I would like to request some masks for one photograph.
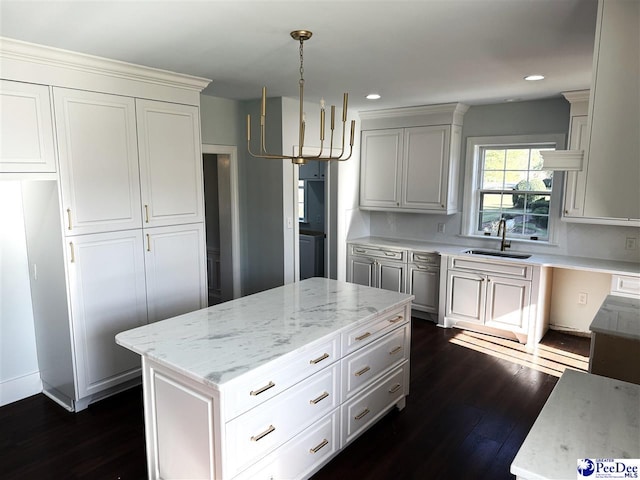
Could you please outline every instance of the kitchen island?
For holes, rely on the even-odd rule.
[[[402,409],[409,390],[410,311],[412,296],[321,278],[312,278],[120,333],[116,337],[116,343],[141,355],[142,359],[147,459],[149,478],[229,479],[234,478],[305,478],[317,470],[394,406]]]

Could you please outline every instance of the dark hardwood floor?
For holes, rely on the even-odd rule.
[[[336,479],[513,479],[509,472],[511,462],[564,368],[585,369],[590,340],[550,331],[533,356],[516,343],[454,329],[442,329],[429,322],[415,319],[412,327],[411,390],[405,408],[401,413],[394,409],[314,476],[313,480]],[[146,475],[141,388],[135,388],[99,402],[78,414],[69,413],[41,394],[0,408],[0,479],[121,479],[145,479]]]

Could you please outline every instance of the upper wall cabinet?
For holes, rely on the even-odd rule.
[[[577,208],[566,220],[597,223],[640,226],[640,190],[637,183],[640,177],[640,57],[637,52],[640,41],[640,2],[620,0],[600,0],[598,8],[592,88],[590,93],[586,140],[584,173],[579,177],[577,185]]]
[[[0,80],[0,172],[56,172],[49,87],[42,85]]]
[[[132,98],[121,96],[54,87],[54,97],[56,128],[60,158],[60,176],[65,224],[65,235],[71,235],[141,228],[141,218],[138,155],[136,140],[135,102]]]
[[[138,132],[138,149],[140,157],[141,187],[141,194],[145,227],[202,222],[204,218],[204,205],[199,115],[198,107],[137,99],[136,105]]]
[[[425,107],[416,107],[361,113],[362,125],[362,137],[360,183],[360,207],[364,209],[398,211],[421,213],[448,214],[457,213],[458,179],[461,141],[462,118],[468,107],[460,103]]]

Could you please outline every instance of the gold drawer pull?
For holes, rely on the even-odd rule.
[[[404,319],[402,315],[398,315],[394,318],[389,320],[390,323],[396,323]]]
[[[396,347],[388,353],[391,355],[393,355],[397,353],[402,350],[402,346],[396,346]]]
[[[147,204],[144,205],[145,215],[145,223],[149,223],[149,208]]]
[[[371,367],[367,366],[362,369],[354,374],[357,377],[362,375],[370,370],[370,368]]]
[[[68,230],[72,230],[72,226],[71,209],[69,208],[67,209],[68,223]]]
[[[359,420],[366,416],[371,411],[367,408],[364,408],[366,409],[359,414],[354,417],[355,420]]]
[[[73,242],[69,242],[70,250],[70,263],[75,263],[75,254]]]
[[[260,440],[274,431],[275,431],[275,427],[272,425],[270,425],[267,430],[257,435],[250,438],[251,440],[256,442]]]
[[[323,440],[320,444],[315,447],[310,449],[309,452],[314,454],[324,447],[329,443],[327,439],[323,439]]]
[[[329,396],[329,392],[325,392],[318,397],[316,399],[310,400],[310,404],[312,404],[314,405],[318,403]]]
[[[383,253],[387,256],[396,256],[396,253],[394,252],[385,252]]]
[[[359,253],[366,253],[366,250],[354,248],[354,252]]]
[[[402,386],[398,383],[390,389],[389,388],[389,393],[394,393],[398,391],[401,387]]]
[[[369,332],[365,332],[364,334],[359,336],[354,339],[357,341],[359,341],[364,339],[370,336],[372,334]]]
[[[271,380],[267,385],[261,388],[250,392],[251,397],[252,396],[256,396],[266,391],[271,388],[272,388],[276,385]]]
[[[327,352],[320,357],[316,359],[312,360],[310,360],[309,364],[316,364],[328,358],[329,358],[329,354]]]

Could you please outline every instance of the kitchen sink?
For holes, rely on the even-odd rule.
[[[470,249],[462,252],[466,254],[477,255],[482,255],[498,257],[520,259],[527,259],[531,257],[531,254],[521,254],[502,251],[491,250],[479,249]]]

